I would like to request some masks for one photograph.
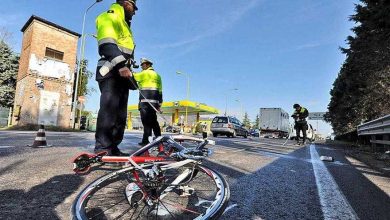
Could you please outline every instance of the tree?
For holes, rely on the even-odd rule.
[[[341,48],[341,51],[346,54],[346,59],[333,85],[331,92],[331,100],[328,106],[328,112],[325,117],[332,124],[333,128],[337,134],[341,134],[355,130],[358,125],[363,122],[375,119],[390,113],[390,12],[390,1],[380,0],[361,0],[361,3],[355,6],[356,13],[349,18],[358,25],[352,29],[355,35],[346,37],[349,48]]]
[[[250,120],[248,115],[247,112],[245,112],[243,120],[243,123],[244,127],[248,128],[248,130],[251,126]]]
[[[79,78],[78,95],[79,96],[85,96],[89,95],[95,91],[91,88],[88,88],[88,83],[89,79],[93,76],[93,72],[89,71],[88,68],[88,60],[85,60],[85,59],[81,61],[81,65]]]
[[[19,65],[19,56],[13,53],[12,49],[2,39],[0,42],[0,107],[12,107],[14,102],[15,93],[16,85],[16,79],[18,71]]]
[[[254,129],[258,129],[260,126],[260,118],[258,113],[256,116],[256,117],[253,127]]]
[[[81,65],[79,79],[77,95],[78,94],[77,98],[78,97],[83,96],[87,96],[93,93],[94,91],[94,89],[92,88],[88,88],[88,83],[89,79],[93,76],[93,73],[92,72],[88,70],[88,60],[85,60],[85,59],[81,61]],[[77,117],[80,118],[80,114],[83,115],[84,115],[81,110],[77,111],[76,110]],[[76,76],[75,79],[77,78]]]

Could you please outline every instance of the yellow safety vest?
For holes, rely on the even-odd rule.
[[[128,24],[125,19],[125,14],[124,9],[120,4],[115,3],[111,5],[108,11],[102,13],[97,17],[96,21],[97,37],[99,49],[99,54],[103,57],[99,60],[98,65],[102,70],[98,70],[103,77],[115,67],[120,63],[124,66],[124,62],[128,59],[133,57],[135,45],[132,32]],[[106,46],[110,45],[110,47]]]
[[[140,91],[145,97],[140,96],[140,102],[146,102],[148,101],[154,103],[162,103],[162,83],[160,75],[156,72],[154,70],[151,66],[149,68],[138,73],[134,73],[133,75],[135,80],[137,81],[139,88]]]
[[[135,45],[132,32],[129,26],[125,20],[125,15],[124,8],[120,5],[116,3],[111,5],[109,10],[99,15],[96,20],[97,36],[98,44],[99,46],[106,43],[110,43],[117,44],[118,48],[125,54],[132,55]]]

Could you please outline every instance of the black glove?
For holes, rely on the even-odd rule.
[[[128,86],[130,90],[138,90],[138,85],[135,79],[134,80],[134,76],[133,76],[129,79],[128,84]]]

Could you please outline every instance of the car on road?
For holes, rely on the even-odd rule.
[[[179,133],[180,131],[180,127],[176,126],[174,126],[168,125],[168,126],[164,128],[165,133],[166,132],[175,133]]]
[[[230,137],[243,136],[244,138],[248,138],[249,132],[240,121],[236,118],[232,116],[216,116],[213,120],[211,124],[211,131],[214,137],[216,137],[219,135],[227,135],[225,136]]]
[[[253,137],[259,137],[260,135],[260,131],[257,129],[253,129],[249,131],[249,135]]]

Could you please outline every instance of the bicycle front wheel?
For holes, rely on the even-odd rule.
[[[75,201],[72,208],[73,215],[75,219],[182,219],[214,219],[219,217],[223,212],[227,206],[230,195],[229,187],[225,179],[221,175],[210,168],[203,165],[190,163],[184,166],[167,170],[163,174],[159,183],[155,182],[151,183],[137,170],[132,167],[122,169],[104,176],[96,180],[85,188],[78,196]],[[138,182],[135,177],[139,175],[141,179]],[[164,161],[161,165],[168,164]]]

